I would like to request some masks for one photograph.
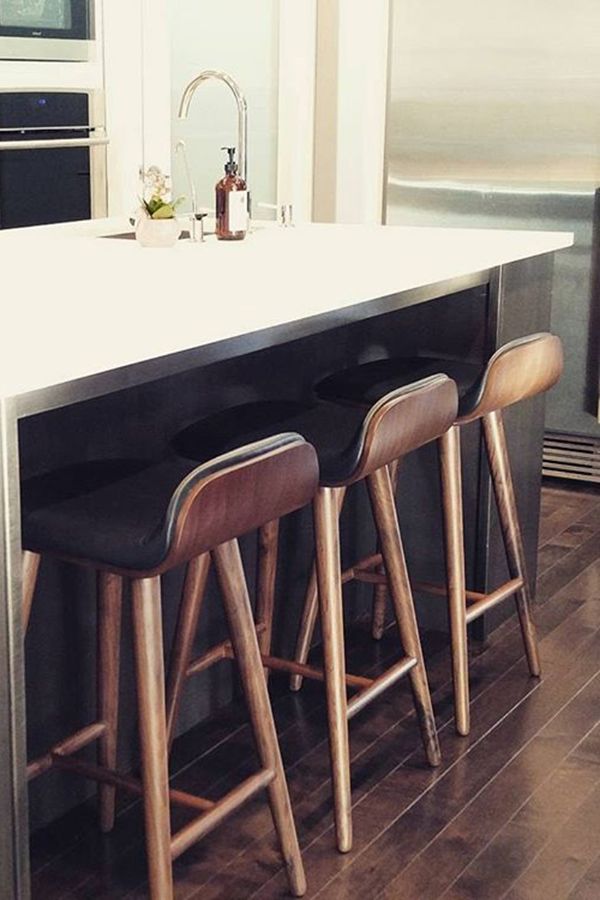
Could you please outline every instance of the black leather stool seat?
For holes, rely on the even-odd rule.
[[[318,383],[315,387],[315,392],[321,399],[358,406],[370,406],[386,394],[398,388],[438,373],[443,373],[456,382],[459,394],[459,416],[467,415],[477,403],[480,385],[485,373],[485,366],[466,362],[432,357],[397,357],[366,363],[335,372]]]
[[[22,536],[24,548],[41,553],[51,553],[66,558],[88,560],[106,568],[136,572],[151,571],[161,565],[168,555],[177,516],[189,490],[200,480],[220,470],[252,459],[266,449],[260,441],[247,441],[248,445],[220,454],[199,466],[189,458],[177,457],[153,464],[122,461],[121,477],[110,479],[99,463],[97,472],[87,471],[84,464],[80,468],[78,486],[62,471],[55,481],[52,473],[26,483],[23,490]],[[269,449],[274,450],[298,439],[298,435],[282,434],[269,429]],[[118,470],[116,463],[112,468],[113,477]]]
[[[188,426],[171,440],[171,445],[176,452],[198,462],[206,458],[207,446],[211,453],[226,451],[230,448],[263,439],[283,430],[301,434],[318,452],[321,485],[333,486],[348,483],[357,468],[363,451],[365,434],[365,409],[360,407],[350,407],[335,403],[322,402],[311,405],[294,401],[275,400],[251,402],[236,406],[204,418]],[[418,380],[411,377],[403,387],[396,386],[386,394],[409,394],[415,389],[436,378]]]
[[[22,485],[22,539],[24,548],[42,553],[50,552],[65,557],[90,559],[124,568],[142,569],[151,567],[163,558],[165,542],[164,523],[166,510],[173,491],[194,466],[191,462],[180,460],[159,463],[137,460],[106,460],[72,466],[29,479]]]
[[[21,486],[21,501],[22,513],[24,517],[38,508],[74,498],[79,495],[87,493],[133,475],[152,465],[152,461],[132,458],[116,458],[87,461],[69,465],[25,479]]]
[[[182,456],[201,462],[210,455],[265,438],[282,431],[297,432],[316,448],[319,459],[321,483],[340,483],[353,469],[360,451],[364,410],[353,410],[329,403],[309,404],[284,400],[250,402],[233,407],[206,417],[190,425],[174,437],[171,442],[173,449]]]

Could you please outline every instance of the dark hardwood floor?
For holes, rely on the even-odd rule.
[[[329,900],[425,900],[442,896],[451,900],[597,900],[600,896],[600,493],[549,486],[544,489],[536,618],[544,673],[540,682],[528,677],[517,624],[512,617],[496,631],[488,645],[471,647],[472,732],[468,739],[454,734],[448,650],[441,634],[427,635],[426,653],[443,754],[443,765],[433,772],[425,765],[406,681],[387,693],[351,723],[355,850],[342,856],[334,848],[322,686],[308,682],[298,696],[288,692],[286,680],[272,676],[272,696],[309,883],[308,896]],[[138,804],[123,809],[111,837],[97,833],[92,805],[80,808],[31,839],[33,898],[127,900],[146,897],[142,815]],[[274,900],[287,894],[266,803],[260,797],[175,863],[177,900],[246,899]],[[254,768],[254,755],[243,706],[232,705],[220,717],[178,740],[174,755],[175,785],[217,797]],[[389,629],[378,646],[370,640],[364,628],[356,627],[348,636],[349,667],[376,670],[397,653],[394,629]]]

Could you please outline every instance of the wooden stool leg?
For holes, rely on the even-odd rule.
[[[40,554],[25,550],[22,555],[22,617],[23,635],[27,632],[31,610],[41,558]]]
[[[417,659],[417,663],[409,672],[417,714],[419,719],[425,751],[430,765],[437,766],[441,761],[441,755],[418,630],[412,595],[397,518],[394,496],[388,470],[385,466],[369,475],[367,480],[375,521],[381,543],[388,583],[404,651],[408,655]]]
[[[386,584],[377,584],[374,589],[371,631],[372,629],[372,637],[376,640],[380,640],[383,635],[385,623],[385,616],[387,604],[388,592]],[[397,486],[399,470],[399,459],[389,465],[390,477],[393,492],[395,496]],[[380,540],[378,540],[377,549],[381,552]],[[384,572],[383,565],[379,571]]]
[[[151,900],[173,900],[169,796],[162,632],[160,577],[134,579],[132,586],[132,607],[139,715],[139,724],[147,856]]]
[[[307,661],[316,625],[318,611],[318,594],[316,561],[312,567],[309,583],[307,588],[296,646],[294,661],[304,665]],[[303,676],[294,673],[290,678],[290,689],[297,692],[301,687],[303,682]],[[338,517],[341,513],[346,493],[346,488],[340,488],[337,493]]]
[[[462,735],[468,735],[470,728],[468,654],[466,612],[466,595],[461,468],[460,431],[459,426],[452,426],[439,440],[439,448],[444,528],[444,538],[453,681],[454,689],[455,725],[457,732]]]
[[[185,681],[187,669],[191,658],[194,638],[197,632],[198,621],[204,597],[210,566],[210,554],[207,552],[190,561],[187,568],[175,635],[172,648],[167,686],[167,726],[168,746],[171,747]]]
[[[98,720],[105,723],[107,731],[99,738],[98,749],[98,765],[115,770],[117,760],[120,649],[123,580],[121,576],[105,572],[99,572],[97,577],[98,609],[98,631],[97,670],[98,698]],[[113,829],[115,817],[115,786],[101,782],[98,789],[100,829],[106,833]]]
[[[516,593],[516,604],[528,663],[531,674],[536,677],[541,674],[541,670],[536,633],[530,610],[531,596],[526,570],[525,556],[519,522],[503,421],[501,413],[499,409],[483,417],[483,428],[489,464],[500,520],[511,578],[522,578],[525,586]]]
[[[258,637],[259,648],[263,655],[270,655],[271,650],[273,619],[277,566],[279,530],[279,520],[277,519],[263,525],[259,530],[258,546],[256,618],[257,624],[263,626]],[[264,668],[265,676],[268,681],[270,669]]]
[[[288,874],[290,889],[295,896],[302,896],[307,888],[289,796],[261,659],[248,592],[237,541],[231,541],[217,547],[213,552],[214,559],[227,617],[231,639],[249,711],[259,755],[263,767],[275,772],[275,777],[268,787],[269,798],[273,817]]]
[[[318,614],[318,593],[316,563],[313,563],[304,602],[299,630],[295,649],[294,660],[305,665],[307,660],[312,642]],[[290,690],[299,691],[303,683],[303,676],[293,673],[290,677]]]
[[[331,758],[335,824],[338,850],[348,852],[352,846],[351,790],[345,664],[343,609],[339,536],[340,489],[319,488],[314,503],[316,562],[321,625],[323,640],[324,669],[327,700],[329,741]]]

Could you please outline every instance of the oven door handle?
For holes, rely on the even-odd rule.
[[[90,147],[106,145],[110,142],[108,137],[93,137],[95,138],[53,139],[44,140],[0,141],[0,151],[23,150],[35,150],[42,149]]]

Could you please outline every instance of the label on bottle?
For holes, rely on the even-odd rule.
[[[248,225],[248,193],[245,189],[244,191],[231,191],[227,194],[228,212],[227,226],[230,232],[243,232],[247,231]]]

